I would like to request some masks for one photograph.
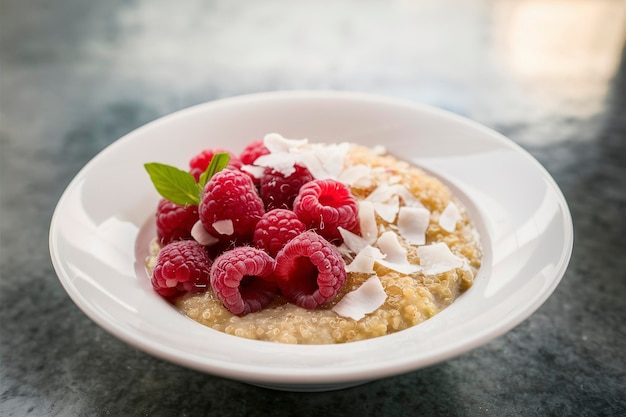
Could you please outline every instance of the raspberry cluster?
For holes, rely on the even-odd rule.
[[[336,246],[342,243],[339,227],[355,233],[359,232],[357,204],[346,184],[330,179],[315,179],[304,165],[295,165],[292,173],[288,175],[266,166],[260,178],[254,178],[241,167],[253,165],[256,159],[269,153],[261,140],[249,144],[239,156],[222,149],[205,149],[190,160],[190,173],[197,182],[216,154],[226,153],[231,157],[225,168],[215,174],[202,186],[198,204],[179,205],[165,199],[160,201],[157,210],[157,236],[161,247],[151,279],[153,286],[158,293],[169,299],[189,293],[212,289],[228,310],[237,316],[259,311],[269,305],[280,294],[290,302],[307,309],[314,309],[332,300],[346,280],[346,272],[343,260]],[[197,241],[212,242],[204,246],[194,240],[192,231],[200,227],[212,238]]]

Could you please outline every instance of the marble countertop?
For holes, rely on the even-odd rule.
[[[166,416],[225,415],[258,416],[377,415],[609,416],[626,414],[626,60],[624,52],[626,2],[618,0],[565,2],[553,0],[438,1],[401,0],[317,2],[197,0],[182,2],[135,0],[90,1],[82,0],[34,1],[1,0],[0,145],[0,314],[0,414],[4,416]],[[253,92],[295,89],[359,91],[406,99],[447,109],[498,130],[530,152],[552,175],[568,200],[574,221],[575,242],[571,264],[556,291],[538,311],[512,331],[468,353],[421,370],[339,391],[322,393],[277,392],[193,371],[155,358],[128,346],[96,325],[75,306],[58,282],[48,254],[48,232],[53,209],[67,184],[86,162],[122,135],[158,117],[201,102]]]

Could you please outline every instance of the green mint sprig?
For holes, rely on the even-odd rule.
[[[143,164],[148,173],[153,184],[160,195],[173,203],[184,206],[187,205],[198,205],[200,202],[200,198],[205,185],[212,177],[216,173],[224,169],[230,160],[230,156],[226,153],[218,153],[213,156],[207,169],[203,172],[197,182],[192,174],[169,165],[155,162]]]

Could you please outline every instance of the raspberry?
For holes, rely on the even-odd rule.
[[[211,261],[203,246],[193,240],[187,240],[173,242],[163,247],[159,253],[157,258],[156,265],[153,271],[151,279],[152,285],[156,292],[162,296],[170,299],[187,293],[204,291],[208,288],[209,282],[209,272],[211,265]]]
[[[177,240],[186,240],[191,238],[191,230],[193,226],[199,218],[198,213],[198,207],[194,205],[180,206],[165,199],[161,199],[157,207],[156,217],[157,235],[159,243],[163,246]]]
[[[269,150],[265,146],[263,140],[257,140],[252,142],[247,146],[244,149],[239,156],[239,158],[243,164],[253,165],[257,158],[263,155],[270,154]]]
[[[295,165],[295,172],[286,177],[282,173],[271,168],[266,168],[260,182],[260,192],[265,205],[268,211],[277,208],[292,209],[294,200],[303,185],[313,180],[313,177],[306,167]]]
[[[239,158],[231,152],[220,148],[213,149],[205,149],[190,160],[189,164],[190,168],[190,172],[198,182],[200,177],[208,167],[214,155],[218,153],[229,153],[230,159],[226,168],[237,170],[240,169],[242,164]]]
[[[307,227],[315,230],[322,236],[331,242],[339,244],[343,241],[337,227],[341,227],[351,232],[358,233],[359,227],[358,210],[356,201],[345,184],[335,180],[327,179],[325,180],[314,180],[302,186],[299,193],[294,202],[294,211]]]
[[[288,242],[278,254],[276,258],[275,276],[277,285],[287,300],[294,304],[307,309],[313,309],[333,299],[346,280],[346,272],[344,262],[336,247],[313,231],[306,231]]]
[[[305,226],[292,211],[284,209],[275,209],[266,213],[259,221],[256,226],[253,239],[255,246],[266,251],[274,258],[279,250],[283,248],[286,243],[306,230]]]
[[[226,308],[235,315],[243,315],[254,312],[259,311],[271,303],[277,293],[277,287],[274,280],[273,273],[275,264],[274,259],[260,249],[244,246],[240,246],[224,253],[216,259],[210,273],[210,281],[213,289]]]
[[[251,242],[256,224],[264,213],[263,203],[256,190],[249,176],[241,171],[223,170],[214,175],[205,186],[199,207],[199,217],[204,227],[209,233],[223,241],[239,244]]]

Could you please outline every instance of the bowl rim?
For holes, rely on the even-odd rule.
[[[336,383],[375,379],[404,373],[449,359],[471,350],[509,331],[527,318],[545,302],[558,285],[566,271],[573,250],[573,224],[567,203],[557,184],[544,167],[529,153],[520,146],[494,130],[457,114],[435,107],[402,99],[358,92],[316,91],[299,90],[256,93],[225,98],[198,104],[169,114],[152,121],[126,134],[112,143],[91,159],[72,179],[58,201],[51,219],[49,238],[49,247],[52,263],[61,283],[74,303],[89,317],[100,326],[123,341],[154,356],[194,369],[230,378],[259,383],[304,384]],[[69,196],[100,158],[117,151],[119,147],[152,130],[195,113],[201,113],[217,108],[270,101],[310,100],[309,99],[364,101],[384,106],[399,106],[408,110],[437,115],[456,122],[489,136],[503,147],[511,150],[522,156],[537,169],[559,201],[564,223],[563,248],[550,284],[543,292],[514,316],[503,319],[495,325],[447,347],[422,358],[416,363],[415,358],[399,358],[391,362],[387,361],[383,369],[377,364],[341,369],[343,373],[337,374],[336,369],[326,367],[298,369],[299,373],[290,368],[269,370],[261,364],[256,367],[248,365],[237,366],[229,363],[182,354],[166,344],[149,343],[120,328],[89,306],[88,302],[72,288],[62,255],[58,252],[57,241],[59,232],[61,211]],[[322,351],[332,354],[347,345],[360,344],[376,345],[384,344],[381,339],[400,338],[397,333],[385,337],[334,345],[307,345],[281,346],[280,350],[286,352],[297,351],[307,355]],[[267,345],[273,342],[238,339],[238,343],[256,348],[259,343]]]

